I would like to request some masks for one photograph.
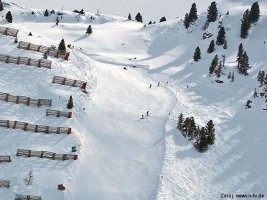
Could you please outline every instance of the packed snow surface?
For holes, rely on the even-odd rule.
[[[34,9],[34,16],[31,8],[13,5],[1,13],[3,17],[8,9],[12,11],[14,22],[8,25],[2,18],[1,25],[19,29],[19,40],[50,46],[57,45],[62,38],[71,46],[69,61],[48,57],[52,62],[52,70],[19,65],[0,63],[0,91],[16,95],[53,99],[52,109],[65,110],[69,96],[74,96],[73,119],[45,116],[45,107],[36,107],[4,102],[0,102],[1,118],[45,125],[71,127],[74,132],[70,135],[51,135],[1,128],[0,154],[12,156],[12,163],[1,163],[0,178],[12,181],[10,189],[0,188],[0,196],[2,200],[14,199],[15,194],[25,194],[40,195],[43,199],[56,200],[62,199],[129,200],[184,200],[199,199],[207,200],[220,199],[221,193],[232,194],[265,194],[266,200],[267,171],[265,166],[267,162],[266,152],[267,132],[265,104],[263,98],[252,99],[254,88],[258,88],[257,75],[260,70],[266,70],[266,45],[267,36],[265,32],[267,21],[265,3],[260,4],[262,15],[257,25],[252,25],[248,39],[242,40],[239,36],[241,15],[250,6],[252,1],[219,1],[220,5],[226,5],[222,8],[221,19],[226,29],[227,49],[217,46],[215,52],[207,55],[206,50],[211,40],[216,38],[218,30],[219,20],[210,24],[208,31],[214,35],[206,40],[202,40],[203,26],[206,18],[206,14],[200,14],[199,19],[186,31],[180,18],[145,27],[140,23],[129,21],[122,17],[104,14],[99,15],[88,13],[80,17],[70,11],[65,11],[59,25],[55,25],[56,15],[43,17],[44,8],[52,7],[52,0],[36,5],[34,1],[23,0],[26,6],[43,6],[42,10]],[[197,152],[190,141],[183,137],[176,127],[177,116],[181,113],[194,117],[198,125],[204,126],[211,118],[214,122],[216,131],[216,141],[205,154]],[[36,158],[15,157],[16,148],[51,151],[58,153],[70,153],[73,145],[78,147],[78,161],[58,161]],[[13,38],[0,35],[0,54],[41,58],[41,53],[19,49]],[[252,66],[247,77],[238,74],[236,67],[236,57],[238,46],[241,42],[248,54]],[[216,77],[209,77],[208,70],[211,60],[217,54],[221,60],[224,54],[226,58],[224,74],[220,79],[225,82],[221,85],[215,82]],[[58,75],[89,82],[88,94],[83,93],[80,89],[51,83],[54,75]],[[194,63],[192,57],[196,46],[200,46],[202,60]],[[32,169],[34,177],[32,186],[26,186],[23,180]],[[112,9],[102,2],[102,10],[124,16],[128,15]],[[72,10],[77,7],[71,1],[67,1],[64,9]],[[235,82],[230,82],[227,78],[228,72],[235,72]],[[245,109],[244,105],[249,98],[253,101],[251,109]],[[84,33],[90,23],[94,33],[89,36]],[[137,1],[132,3],[135,9],[143,8],[148,13],[154,13],[153,9],[134,6]],[[62,183],[67,187],[64,192],[57,190],[57,185]],[[209,2],[205,1],[199,5],[204,11]],[[188,12],[191,2],[184,8],[180,8],[183,13]],[[230,15],[226,16],[224,12],[229,7]],[[79,7],[85,7],[85,1],[81,1]],[[60,9],[59,4],[53,9]],[[30,31],[34,36],[27,36]],[[163,9],[158,11],[167,14]],[[140,119],[143,114],[145,119]]]

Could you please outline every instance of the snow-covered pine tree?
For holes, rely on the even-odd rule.
[[[249,59],[247,54],[245,50],[242,57],[241,61],[240,59],[239,69],[239,73],[244,75],[247,76],[248,74],[248,72],[247,72],[251,67],[249,64]]]
[[[219,63],[215,70],[214,71],[214,72],[218,78],[221,76],[222,70],[222,64],[220,60]]]
[[[184,23],[185,28],[188,29],[190,25],[189,16],[188,18],[188,13],[186,13],[184,19],[183,23]]]
[[[218,64],[218,57],[216,54],[215,57],[213,59],[209,68],[209,73],[211,76],[214,72],[214,71],[216,68]]]
[[[218,30],[218,35],[216,40],[216,44],[219,45],[223,45],[225,42],[225,31],[224,27],[221,27],[219,31]]]
[[[198,62],[201,58],[201,51],[199,47],[196,47],[193,58],[194,60],[194,61]]]
[[[259,71],[257,78],[257,79],[260,83],[260,85],[263,85],[264,83],[265,72],[263,71]]]
[[[212,53],[214,50],[215,45],[214,40],[212,40],[209,45],[207,52],[208,53]]]
[[[207,21],[210,22],[215,22],[217,19],[218,14],[217,5],[215,1],[214,0],[208,8]]]
[[[136,17],[135,18],[135,19],[137,22],[141,22],[142,24],[143,20],[142,17],[140,13],[137,13]]]
[[[4,10],[4,6],[3,5],[2,0],[0,0],[0,11],[3,11]]]
[[[203,126],[200,131],[200,138],[198,142],[197,143],[196,147],[199,152],[205,152],[208,148],[208,139],[207,135],[206,130]]]
[[[206,130],[206,132],[208,136],[208,144],[212,144],[211,145],[215,143],[215,130],[214,125],[212,120],[210,120],[207,124],[205,128]]]
[[[6,15],[6,18],[7,22],[12,23],[13,19],[12,14],[9,10]]]
[[[190,10],[188,17],[189,23],[191,23],[197,20],[198,19],[197,12],[197,8],[195,3],[193,3]]]
[[[49,11],[46,9],[44,13],[44,16],[48,17],[49,15]]]
[[[241,21],[241,26],[240,37],[245,39],[246,38],[248,37],[248,33],[250,28],[250,13],[248,9],[244,12],[243,17]]]
[[[70,96],[68,102],[67,107],[68,109],[72,109],[73,107],[73,100],[72,96]]]
[[[251,23],[255,23],[259,20],[260,14],[260,10],[258,2],[254,2],[252,6],[251,5],[250,16],[250,21]]]
[[[66,51],[66,48],[64,39],[62,39],[58,47],[58,50]]]
[[[89,25],[87,29],[86,34],[90,34],[89,35],[93,33],[91,25]]]
[[[182,113],[181,113],[178,118],[177,127],[179,130],[182,130],[183,122],[184,122],[183,115]]]
[[[237,67],[239,71],[239,68],[240,62],[242,58],[244,53],[244,49],[242,43],[240,43],[237,56],[237,60],[236,61],[238,62],[238,66]]]
[[[129,12],[128,19],[130,22],[132,19],[131,14]]]
[[[161,23],[162,22],[166,21],[166,17],[164,15],[160,20],[159,22]]]

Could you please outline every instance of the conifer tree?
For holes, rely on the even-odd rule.
[[[257,79],[260,83],[262,86],[264,83],[265,72],[263,71],[259,71],[257,78]]]
[[[142,22],[141,23],[143,22],[142,17],[140,13],[137,13],[136,18],[135,16],[135,20],[138,22]]]
[[[188,18],[188,13],[186,13],[184,19],[184,25],[186,29],[188,29],[190,25],[189,16]]]
[[[196,47],[195,52],[193,57],[194,61],[198,62],[201,58],[201,52],[199,47]]]
[[[217,39],[216,42],[217,45],[223,45],[225,41],[225,31],[224,27],[221,27],[218,33]]]
[[[217,5],[215,1],[213,1],[209,7],[208,9],[207,20],[209,22],[215,22],[217,19],[218,14]]]
[[[215,140],[215,130],[214,125],[212,120],[210,120],[207,124],[205,128],[206,128],[206,132],[208,136],[208,144],[212,144],[210,145],[214,144]]]
[[[208,148],[208,139],[206,135],[206,131],[204,127],[202,127],[200,131],[200,138],[197,144],[197,148],[199,152],[205,152]]]
[[[68,102],[67,107],[68,109],[72,109],[73,107],[73,100],[72,96],[70,96]]]
[[[191,23],[197,20],[198,19],[197,12],[197,8],[195,3],[193,3],[190,10],[188,17],[189,23]]]
[[[4,6],[3,5],[2,0],[0,0],[0,12],[4,10]]]
[[[210,53],[212,53],[214,51],[215,43],[214,45],[214,40],[212,40],[209,45],[207,52]]]
[[[62,39],[58,47],[58,50],[66,51],[66,48],[64,39]]]
[[[240,59],[241,61],[244,51],[244,49],[242,43],[240,43],[237,56],[238,68],[239,70]]]
[[[245,39],[246,37],[247,39],[249,28],[250,30],[250,14],[249,10],[246,10],[243,15],[243,17],[241,21],[241,26],[240,37]]]
[[[131,14],[129,12],[128,19],[130,22],[132,19]]]
[[[183,115],[182,112],[179,116],[178,120],[177,127],[179,130],[182,130],[184,119],[183,120]]]
[[[218,64],[218,56],[216,55],[212,61],[210,66],[209,69],[209,74],[212,75]]]
[[[242,58],[240,61],[239,66],[239,72],[244,75],[246,76],[248,75],[248,71],[247,73],[248,69],[249,69],[251,68],[249,64],[249,59],[247,55],[246,51],[244,51]]]
[[[256,23],[259,19],[260,14],[260,10],[258,2],[254,2],[252,6],[251,5],[250,18],[251,23]]]
[[[6,15],[6,18],[7,22],[12,23],[13,19],[12,15],[10,11],[8,11]]]
[[[165,16],[160,19],[160,23],[166,21],[166,17]]]
[[[44,16],[48,17],[49,15],[49,11],[46,9],[44,13]]]
[[[86,34],[90,34],[89,35],[93,33],[91,25],[89,25],[87,29]]]
[[[219,78],[221,75],[222,71],[222,67],[221,60],[218,65],[214,71],[217,77]]]
[[[194,117],[190,117],[189,119],[188,134],[187,136],[191,139],[193,139],[196,131],[197,130],[195,122]]]

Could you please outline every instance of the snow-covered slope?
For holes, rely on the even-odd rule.
[[[257,25],[253,25],[248,39],[244,40],[239,39],[240,20],[244,10],[250,7],[250,1],[222,1],[219,5],[225,5],[222,13],[223,24],[226,28],[227,50],[217,46],[215,52],[211,54],[205,53],[210,41],[217,38],[218,22],[210,24],[208,31],[213,33],[213,38],[202,40],[202,27],[206,17],[203,13],[189,31],[185,30],[180,19],[171,20],[163,23],[145,27],[141,24],[113,16],[99,16],[88,13],[78,21],[74,13],[66,11],[59,25],[55,26],[55,14],[48,18],[41,15],[44,10],[34,9],[36,15],[32,17],[31,10],[15,6],[10,7],[14,16],[14,23],[8,24],[2,19],[1,24],[20,29],[18,39],[46,45],[57,45],[63,37],[68,44],[74,45],[69,62],[49,57],[53,62],[52,70],[46,70],[13,65],[1,64],[1,92],[53,99],[53,108],[64,110],[69,96],[74,95],[74,118],[69,120],[44,116],[45,108],[35,108],[1,102],[2,119],[11,119],[57,126],[71,126],[74,131],[73,135],[67,136],[37,134],[2,129],[1,153],[14,155],[13,162],[1,165],[0,178],[11,179],[12,185],[9,190],[1,189],[0,194],[6,199],[12,199],[15,193],[27,193],[40,195],[45,199],[122,199],[140,199],[144,200],[161,199],[169,200],[180,199],[220,199],[220,193],[235,194],[265,194],[267,182],[265,147],[267,127],[265,121],[267,112],[262,110],[265,105],[263,99],[253,99],[252,109],[244,109],[245,102],[252,97],[254,88],[258,88],[257,71],[266,70],[266,37],[265,28],[267,24],[265,3],[260,4],[262,16]],[[190,141],[186,140],[176,128],[176,119],[181,112],[188,116],[194,116],[198,124],[204,126],[210,118],[214,121],[216,130],[216,142],[206,153],[201,154],[194,149]],[[30,158],[14,157],[16,148],[30,148],[53,151],[60,153],[70,152],[72,144],[78,146],[79,160],[62,162]],[[91,87],[87,96],[77,89],[51,84],[53,75],[59,75],[88,81]],[[241,41],[248,54],[252,67],[247,77],[239,75],[236,70],[236,53]],[[41,54],[17,49],[11,38],[0,36],[0,53],[39,58]],[[217,84],[214,77],[208,77],[208,69],[212,59],[216,54],[221,58],[226,55],[224,74],[220,79],[225,83]],[[23,179],[32,168],[35,177],[33,186],[24,187]],[[196,63],[191,60],[196,46],[201,47],[202,59]],[[68,189],[64,192],[56,191],[58,183],[64,183]],[[93,34],[89,36],[84,35],[88,24],[92,24]],[[235,72],[235,82],[230,82],[227,78],[228,72]],[[151,113],[143,120],[139,119],[147,111]],[[231,11],[228,17],[224,15],[227,8]],[[29,31],[33,33],[32,37],[28,36]],[[90,20],[91,15],[97,20]]]

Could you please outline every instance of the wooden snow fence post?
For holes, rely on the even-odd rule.
[[[0,155],[0,163],[3,162],[11,162],[11,156],[7,155]]]
[[[15,199],[16,200],[42,200],[41,196],[37,196],[27,195],[16,194]]]
[[[2,187],[9,188],[10,186],[10,180],[0,180],[0,187]]]

